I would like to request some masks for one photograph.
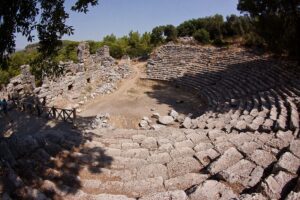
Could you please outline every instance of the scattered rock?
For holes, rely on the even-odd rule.
[[[158,120],[159,122],[160,123],[164,125],[169,125],[174,123],[174,118],[170,116],[160,116]]]
[[[160,115],[159,113],[153,113],[152,116],[152,118],[159,119]]]
[[[104,128],[111,128],[111,124],[110,126],[109,123],[108,124],[110,117],[109,113],[100,113],[99,115],[98,113],[92,124],[92,128],[94,129],[101,128],[99,129]]]
[[[176,120],[179,115],[176,111],[172,109],[169,114],[169,115],[173,117],[174,120]]]
[[[192,121],[191,118],[187,117],[186,117],[183,122],[182,125],[184,128],[189,129],[190,129],[192,125]]]
[[[185,115],[181,114],[179,114],[178,118],[177,116],[177,120],[179,123],[183,123],[183,122],[186,117]]]

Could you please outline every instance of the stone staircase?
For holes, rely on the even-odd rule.
[[[291,131],[284,132],[279,130],[276,134],[263,133],[255,134],[250,132],[241,134],[235,133],[227,134],[223,131],[218,129],[211,130],[203,129],[182,129],[166,128],[158,131],[132,130],[98,130],[88,131],[84,134],[75,131],[68,131],[50,130],[22,138],[12,138],[1,142],[1,158],[5,160],[8,167],[2,182],[4,195],[9,196],[13,199],[115,199],[156,199],[188,199],[192,200],[205,199],[285,199],[297,199],[299,195],[300,140],[295,138]]]

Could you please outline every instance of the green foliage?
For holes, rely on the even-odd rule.
[[[89,45],[89,50],[91,54],[95,54],[98,48],[99,49],[101,46],[101,42],[91,41],[87,41]],[[75,55],[76,57],[77,60],[77,50]],[[78,45],[78,43],[75,47],[76,50]]]
[[[149,39],[149,34],[146,33],[146,35],[140,36],[141,35],[137,32],[133,32],[131,31],[128,36],[128,46],[126,49],[126,54],[130,56],[131,57],[138,57],[143,56],[148,53],[149,47],[148,49]]]
[[[31,68],[31,72],[35,77],[35,78],[37,85],[40,85],[42,82],[44,76],[51,77],[56,77],[62,74],[63,73],[63,69],[60,67],[58,62],[57,55],[52,55],[52,57],[44,57],[43,54],[38,54],[38,55],[30,64]]]
[[[164,28],[164,35],[166,38],[166,42],[172,41],[176,41],[177,39],[177,30],[175,26],[171,25],[166,25]]]
[[[69,14],[66,11],[64,6],[65,0],[50,1],[42,0],[24,0],[20,1],[0,1],[0,33],[1,37],[0,44],[0,63],[4,62],[7,56],[14,52],[15,48],[15,34],[20,33],[26,37],[28,41],[32,41],[33,37],[32,32],[37,31],[39,42],[38,50],[45,56],[51,56],[57,52],[60,45],[62,45],[61,38],[65,35],[73,34],[73,27],[67,25],[65,21],[69,18]],[[86,13],[89,5],[95,6],[99,0],[77,0],[72,8],[73,11],[82,12]]]
[[[196,31],[193,35],[194,39],[201,43],[206,44],[210,43],[210,35],[208,31],[204,29],[200,29]]]
[[[177,27],[178,36],[183,37],[188,36],[192,36],[195,32],[197,29],[196,20],[188,20],[190,21],[186,21],[181,24]]]
[[[64,61],[72,61],[77,62],[77,47],[79,43],[79,42],[64,40],[63,42],[62,40],[62,45],[59,49],[56,55],[56,56],[51,57],[53,58],[57,61],[55,62]]]
[[[211,40],[212,39],[221,38],[223,33],[222,30],[223,27],[225,22],[224,23],[223,16],[221,15],[214,15],[214,16],[202,18],[194,19],[186,21],[181,24],[177,27],[178,35],[179,36],[183,37],[184,36],[193,36],[197,30],[204,29],[209,32]]]
[[[155,27],[152,31],[151,36],[151,40],[150,38],[151,44],[153,44],[155,46],[159,45],[160,44],[164,43],[164,26],[157,26],[159,27]]]
[[[57,75],[58,69],[58,65],[59,61],[72,61],[77,62],[77,47],[79,42],[63,40],[62,45],[58,50],[56,54],[49,57],[45,57],[37,50],[39,46],[38,44],[31,44],[26,46],[25,50],[19,51],[11,55],[7,63],[7,67],[2,67],[2,71],[1,71],[2,75],[1,79],[0,84],[6,84],[8,79],[17,75],[20,73],[20,65],[30,64],[32,70],[38,81],[41,81],[43,72],[44,73],[50,74],[52,71],[54,75]],[[5,74],[2,72],[6,72]]]
[[[101,47],[105,45],[109,46],[110,50],[110,55],[115,58],[120,59],[123,55],[128,55],[133,58],[147,55],[152,51],[151,34],[147,32],[146,32],[142,35],[138,32],[134,31],[130,31],[128,35],[118,38],[114,35],[113,34],[105,36],[102,41],[98,42],[92,41],[88,41],[90,46],[90,53],[92,54],[96,53],[96,50]]]
[[[270,50],[274,51],[276,53],[284,53],[288,51],[289,55],[297,57],[300,61],[300,42],[299,38],[300,32],[300,4],[299,0],[275,0],[271,1],[265,0],[256,1],[250,0],[239,0],[238,9],[243,12],[250,14],[254,24],[256,34],[263,38]]]
[[[244,45],[248,47],[257,47],[261,48],[265,47],[265,43],[263,39],[264,38],[262,38],[254,32],[253,32],[246,34],[244,37]]]
[[[103,38],[103,43],[112,43],[116,42],[117,39],[115,35],[113,34],[109,35],[108,35]]]
[[[204,27],[203,28],[207,30],[210,34],[211,39],[213,39],[213,40],[218,38],[222,38],[223,37],[222,32],[222,27],[224,23],[223,16],[221,15],[214,15],[216,16],[208,17],[207,17],[203,19],[199,19],[200,24]]]
[[[226,17],[226,22],[223,27],[223,34],[226,36],[233,37],[231,36],[243,35],[251,30],[251,23],[250,18],[246,16],[241,16],[231,15]]]
[[[229,44],[222,39],[220,38],[216,38],[218,39],[213,40],[212,44],[219,47],[227,46]]]
[[[9,72],[8,71],[0,70],[0,89],[2,84],[7,84],[9,81],[10,75],[9,77]]]
[[[175,41],[177,41],[177,36],[178,34],[177,29],[175,26],[171,25],[168,25],[164,26],[160,26],[156,27],[152,30],[150,38],[150,42],[153,46],[157,46],[166,42]]]

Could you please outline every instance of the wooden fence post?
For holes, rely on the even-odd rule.
[[[45,111],[47,115],[47,117],[51,118],[51,113],[53,119],[60,119],[64,121],[69,121],[75,124],[76,122],[77,115],[76,110],[75,108],[71,110],[70,109],[66,110],[66,109],[55,108],[54,106],[50,107],[43,106],[39,104],[34,104],[22,102],[19,102],[17,105],[23,112],[30,111],[29,115],[30,114],[37,114],[38,116],[42,116],[42,115]]]
[[[76,114],[76,108],[73,108],[73,124],[75,124],[76,118],[77,117]]]
[[[52,108],[53,118],[56,119],[56,108],[55,110],[54,105]]]

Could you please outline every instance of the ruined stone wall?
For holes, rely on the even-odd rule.
[[[35,87],[34,78],[30,73],[30,66],[21,66],[21,75],[11,79],[6,89],[8,94],[22,97],[25,93],[41,98],[46,97],[48,105],[53,105],[70,108],[75,108],[90,98],[94,98],[95,96],[110,93],[116,89],[116,85],[119,80],[126,77],[131,73],[129,68],[130,62],[121,62],[117,64],[116,60],[109,55],[109,48],[105,46],[97,51],[96,55],[90,55],[88,42],[79,43],[78,50],[78,63],[74,63],[73,61],[67,62],[60,62],[59,65],[63,70],[63,74],[58,77],[44,77],[43,83],[41,87]]]
[[[89,98],[94,98],[95,96],[110,93],[116,89],[116,85],[119,80],[128,76],[130,72],[129,67],[130,63],[117,64],[116,60],[109,55],[109,47],[105,46],[99,49],[95,55],[90,55],[88,43],[84,42],[79,44],[78,49],[78,57],[79,63],[62,63],[65,70],[65,74],[53,80],[44,81],[44,83],[41,87],[36,89],[36,94],[40,97],[47,97],[48,101],[57,104],[66,105],[65,101],[69,102],[68,106],[77,107]],[[73,102],[73,106],[69,104]]]
[[[29,65],[22,65],[21,67],[20,65],[21,73],[21,74],[11,79],[5,90],[6,95],[4,96],[16,97],[14,98],[26,96],[27,95],[32,94],[35,87],[35,79],[33,75],[31,74]]]

